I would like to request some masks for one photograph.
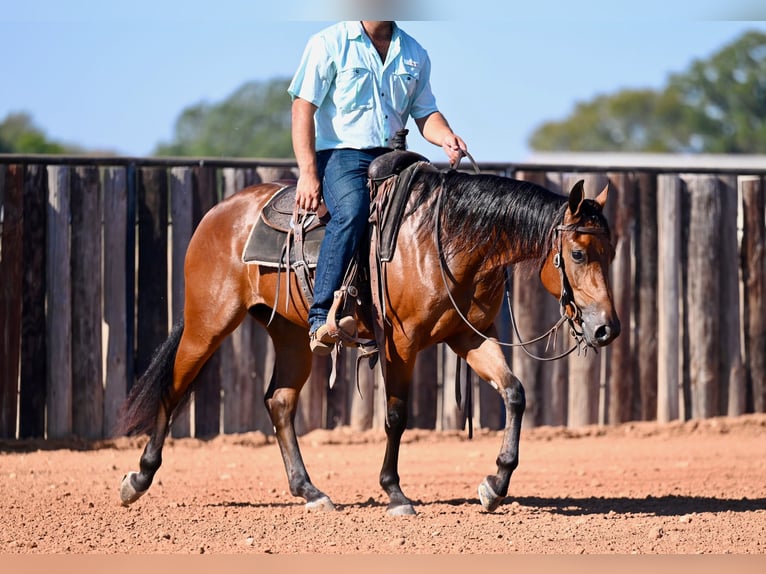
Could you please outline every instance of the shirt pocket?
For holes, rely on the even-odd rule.
[[[410,109],[416,90],[419,78],[419,70],[414,67],[402,64],[393,71],[390,81],[390,90],[392,97],[392,103],[397,112],[401,114],[405,113]]]
[[[374,84],[371,72],[363,68],[355,67],[350,67],[339,71],[336,77],[336,88],[334,97],[336,108],[343,112],[368,109],[373,107]]]

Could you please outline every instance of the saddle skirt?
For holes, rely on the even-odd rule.
[[[288,231],[294,231],[296,223],[293,221],[296,189],[295,185],[287,184],[277,190],[264,207],[260,216],[255,223],[251,231],[242,254],[242,262],[283,269],[296,263],[303,262],[311,268],[315,268],[321,243],[324,236],[327,217],[326,211],[322,213],[311,212],[304,215],[301,224],[303,232],[302,244],[287,240]],[[289,261],[284,252],[289,243]]]

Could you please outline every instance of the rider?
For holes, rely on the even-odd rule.
[[[367,168],[374,158],[392,149],[394,136],[412,116],[424,139],[443,148],[451,163],[456,162],[461,152],[467,149],[464,141],[453,132],[444,116],[439,112],[430,85],[430,60],[426,51],[393,21],[356,21],[338,23],[317,33],[309,39],[298,68],[288,90],[292,98],[292,141],[299,169],[296,202],[300,209],[315,211],[323,199],[330,215],[317,263],[313,300],[308,319],[311,350],[316,354],[327,355],[338,340],[338,334],[330,332],[326,324],[334,293],[341,285],[346,270],[367,228],[370,198],[367,186]],[[351,335],[356,331],[353,318],[342,318],[340,328]]]

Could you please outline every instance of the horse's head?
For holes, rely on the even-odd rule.
[[[553,229],[551,250],[540,272],[541,280],[548,291],[560,300],[562,310],[579,339],[592,347],[601,347],[607,345],[619,335],[621,327],[614,306],[608,278],[609,265],[614,257],[614,251],[608,226],[602,212],[608,193],[608,186],[593,200],[584,198],[583,183],[581,179],[572,188],[562,222]]]

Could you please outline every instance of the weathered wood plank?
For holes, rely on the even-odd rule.
[[[679,418],[680,361],[681,344],[680,333],[681,320],[680,311],[681,285],[680,279],[681,255],[681,181],[677,175],[663,175],[658,176],[657,207],[658,233],[658,242],[662,250],[658,268],[658,330],[657,421],[666,422]]]
[[[106,255],[104,262],[104,320],[107,326],[107,340],[104,400],[104,436],[116,436],[120,409],[124,403],[128,388],[128,364],[129,348],[132,344],[127,337],[128,310],[127,306],[128,286],[126,268],[129,254],[134,253],[134,246],[127,243],[127,229],[133,222],[128,222],[128,197],[127,176],[125,168],[117,167],[109,167],[104,170],[103,182],[104,196],[104,251]]]
[[[657,191],[657,175],[652,173],[637,174],[638,214],[636,221],[638,228],[638,245],[636,249],[636,267],[638,296],[634,298],[637,309],[636,344],[636,355],[638,359],[638,390],[640,399],[637,416],[641,420],[654,420],[657,415],[658,347],[658,266],[659,262],[658,245]]]
[[[24,189],[23,214],[23,273],[22,306],[21,357],[19,408],[19,438],[42,438],[45,432],[46,377],[47,369],[45,307],[46,240],[47,172],[43,164],[27,165]]]
[[[137,375],[141,376],[146,370],[157,347],[165,341],[169,333],[168,316],[168,263],[167,259],[168,235],[167,227],[168,219],[168,186],[166,169],[161,167],[145,167],[138,170],[138,279],[136,347],[135,366]]]
[[[192,168],[186,167],[175,167],[170,169],[171,251],[171,322],[173,326],[183,319],[184,299],[184,262],[188,244],[191,238],[194,224],[193,198],[194,194],[194,181]],[[171,431],[173,437],[191,437],[191,427],[190,404],[185,408],[182,412],[178,412],[174,415]]]
[[[416,358],[410,395],[408,424],[408,428],[434,428],[437,415],[437,369],[438,355],[436,346],[432,345],[421,351]]]
[[[355,388],[351,396],[350,419],[350,425],[352,430],[359,431],[367,430],[373,428],[376,391],[378,383],[377,377],[380,372],[380,368],[370,369],[368,361],[363,361],[358,370],[359,377],[358,382],[359,390]]]
[[[688,244],[688,296],[689,362],[690,384],[692,393],[691,418],[705,418],[717,415],[720,411],[720,395],[718,381],[720,374],[720,328],[717,306],[720,301],[720,288],[719,267],[710,263],[722,261],[721,238],[718,232],[722,224],[722,201],[718,178],[709,176],[689,175],[684,177],[689,190],[690,202],[690,220]]]
[[[23,212],[24,166],[17,164],[7,166],[5,178],[4,193],[1,259],[0,260],[0,438],[15,438],[17,426],[18,392],[21,326],[22,319],[23,255]]]
[[[614,216],[610,223],[615,254],[610,270],[614,306],[622,325],[621,334],[609,347],[610,374],[609,381],[608,422],[615,425],[632,419],[633,385],[637,368],[632,350],[633,336],[631,325],[633,290],[632,250],[636,205],[635,191],[632,179],[627,173],[610,174],[610,188],[608,201],[614,203],[612,212]]]
[[[49,178],[49,194],[48,198],[46,278],[47,288],[47,347],[48,351],[47,396],[47,438],[65,438],[72,434],[72,296],[71,273],[72,269],[70,235],[71,193],[71,169],[66,166],[49,166],[48,170]]]
[[[736,176],[721,176],[719,180],[719,191],[721,199],[721,226],[718,230],[721,253],[719,272],[720,288],[720,299],[718,307],[720,330],[720,369],[718,379],[719,409],[717,415],[737,416],[744,413],[744,404],[745,372],[741,350],[740,262],[740,250],[737,222],[739,201],[737,180]]]
[[[761,413],[766,411],[766,315],[764,311],[766,305],[766,191],[763,178],[758,177],[741,178],[739,184],[742,192],[743,230],[742,250],[744,294],[744,320],[745,346],[748,388],[750,392],[736,399],[737,407]]]
[[[76,167],[72,180],[71,206],[72,210],[71,244],[72,254],[72,365],[73,433],[82,438],[95,439],[103,437],[104,410],[103,405],[104,397],[102,367],[102,214],[101,188],[98,166]]]

